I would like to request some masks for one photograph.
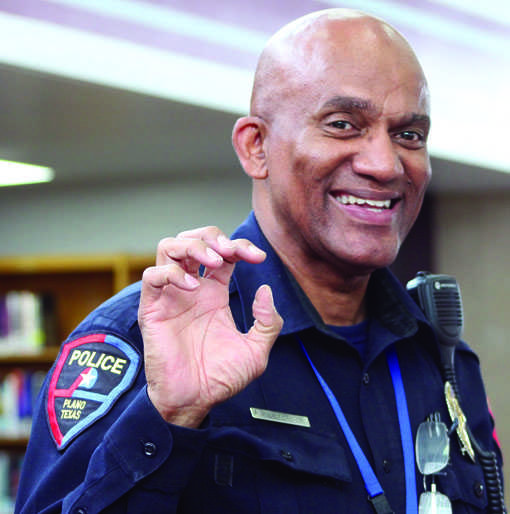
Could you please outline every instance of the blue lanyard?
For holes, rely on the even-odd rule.
[[[415,459],[412,435],[404,387],[398,360],[395,350],[390,348],[387,353],[387,359],[395,393],[404,459],[404,465],[406,489],[406,514],[418,514],[415,470]],[[298,338],[302,349],[316,376],[332,408],[358,466],[371,502],[374,508],[378,514],[393,513],[385,497],[384,492],[374,472],[355,437],[336,398],[326,382],[317,370],[301,340]]]
[[[390,348],[387,352],[387,360],[391,375],[394,389],[401,435],[401,441],[404,459],[404,465],[406,489],[406,514],[416,514],[418,511],[415,469],[415,460],[413,440],[405,392],[398,359],[397,354],[394,348]]]

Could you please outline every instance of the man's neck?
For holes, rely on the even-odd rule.
[[[366,311],[365,296],[370,275],[352,276],[346,277],[339,275],[337,271],[332,272],[331,268],[323,263],[319,265],[309,264],[299,265],[295,261],[280,254],[282,260],[323,320],[327,324],[341,326],[357,324],[366,319]],[[314,274],[310,273],[310,269],[314,269]]]
[[[365,296],[371,272],[351,269],[340,269],[339,265],[321,258],[303,254],[299,247],[289,242],[285,232],[281,231],[279,226],[275,224],[273,219],[261,215],[256,218],[265,236],[284,264],[293,276],[323,320],[327,324],[341,326],[357,324],[366,318]],[[258,211],[263,213],[271,211],[268,206],[264,209],[259,205]]]

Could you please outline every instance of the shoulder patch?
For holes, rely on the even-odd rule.
[[[138,371],[141,360],[139,353],[127,342],[114,335],[98,333],[85,336],[65,343],[61,349],[50,380],[47,399],[47,413],[50,430],[58,449],[64,449],[71,440],[108,412],[116,401],[133,383]]]

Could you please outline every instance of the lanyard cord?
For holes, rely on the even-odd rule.
[[[393,513],[385,497],[383,489],[352,431],[335,396],[313,363],[302,341],[297,338],[305,355],[321,386],[332,408],[358,466],[371,502],[377,514]],[[390,350],[387,355],[388,363],[395,393],[404,459],[404,464],[406,488],[406,514],[416,514],[418,510],[415,471],[415,459],[410,421],[408,413],[406,397],[397,356],[395,350]]]
[[[406,513],[415,513],[418,511],[417,498],[415,468],[415,459],[412,434],[405,392],[398,359],[395,349],[392,348],[387,351],[387,360],[391,375],[396,399],[398,416],[399,421],[404,462],[406,489]]]

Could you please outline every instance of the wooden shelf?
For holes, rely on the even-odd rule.
[[[155,259],[154,255],[104,254],[100,255],[46,255],[0,257],[0,295],[13,291],[27,291],[50,296],[54,305],[54,322],[48,330],[51,334],[47,333],[47,345],[38,353],[0,353],[0,379],[14,369],[25,371],[48,371],[57,357],[60,345],[74,328],[95,308],[128,285],[141,279],[143,270],[154,264]],[[11,452],[23,452],[28,441],[27,437],[17,437],[3,436],[0,432],[0,450]]]
[[[154,263],[155,257],[150,255],[109,254],[89,255],[68,255],[14,256],[0,258],[0,275],[26,275],[59,274],[73,273],[73,274],[106,272],[112,275],[113,293],[117,292],[132,282],[139,279],[144,269]]]
[[[39,366],[43,367],[44,366],[50,367],[56,359],[59,349],[58,345],[51,347],[47,347],[36,353],[8,353],[4,354],[0,353],[0,366],[4,367],[6,366],[10,367]]]
[[[8,257],[0,258],[0,295],[12,290],[26,290],[38,293],[49,293],[55,299],[57,322],[56,341],[50,339],[49,344],[60,344],[85,316],[104,301],[131,283],[140,280],[144,269],[153,264],[155,259],[153,255],[104,254],[100,255],[53,255]]]
[[[24,437],[8,437],[0,435],[0,448],[10,450],[18,450],[24,452],[28,443],[28,437],[22,436]]]

